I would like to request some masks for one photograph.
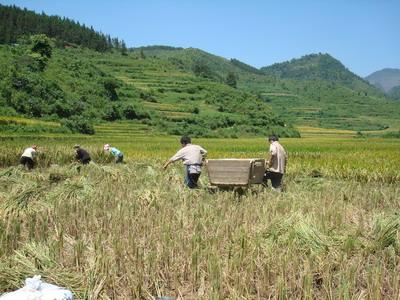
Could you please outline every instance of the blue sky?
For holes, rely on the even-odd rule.
[[[16,0],[12,1],[0,0],[0,3],[8,5],[12,4],[48,14],[64,16],[92,26],[97,30],[124,39],[127,45],[131,47],[150,45],[165,45],[185,47],[195,47],[228,58],[236,58],[256,67],[260,67],[302,56],[311,53],[328,53],[340,60],[352,71],[361,76],[365,76],[384,67],[400,68],[400,0],[341,0],[271,1],[207,0],[201,1],[179,0],[103,1],[81,0]]]

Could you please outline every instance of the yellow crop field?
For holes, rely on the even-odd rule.
[[[200,179],[202,188],[192,191],[184,187],[181,165],[162,171],[162,163],[179,149],[179,137],[163,136],[141,131],[139,125],[122,124],[110,126],[102,125],[95,136],[64,135],[19,137],[3,136],[0,151],[0,293],[18,288],[25,277],[40,273],[44,279],[70,289],[77,299],[152,299],[161,295],[185,299],[398,299],[400,292],[400,139],[359,139],[342,135],[280,140],[289,155],[288,171],[284,178],[284,191],[280,193],[256,185],[240,196],[232,191],[209,191],[206,168]],[[209,158],[267,158],[267,141],[262,138],[243,139],[193,139],[209,151]],[[18,166],[18,159],[24,147],[34,143],[39,147],[38,167],[29,172]],[[79,168],[72,161],[74,143],[79,143],[91,153],[94,163]],[[126,164],[117,165],[101,151],[103,143],[110,143],[125,152]]]

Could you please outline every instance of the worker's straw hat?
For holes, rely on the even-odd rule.
[[[36,150],[37,148],[37,146],[35,145],[33,145],[30,147]]]
[[[80,148],[80,146],[81,145],[78,144],[74,145],[73,149],[74,148]]]

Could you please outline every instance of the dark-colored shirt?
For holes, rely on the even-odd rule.
[[[88,152],[85,150],[80,148],[76,150],[76,154],[75,157],[76,159],[81,161],[90,160],[90,156]]]

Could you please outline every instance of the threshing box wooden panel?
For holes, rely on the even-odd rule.
[[[265,159],[209,159],[207,165],[208,174],[211,185],[220,186],[248,186],[249,184],[262,183],[265,167]]]

